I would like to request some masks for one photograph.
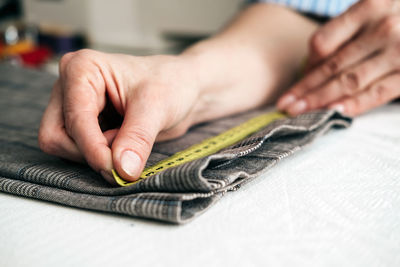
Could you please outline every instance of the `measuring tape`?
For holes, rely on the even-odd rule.
[[[242,140],[248,136],[258,131],[274,121],[286,117],[285,115],[279,112],[271,112],[257,116],[243,123],[220,134],[204,140],[203,141],[177,153],[166,159],[161,161],[154,165],[145,168],[140,177],[137,181],[131,182],[126,181],[117,174],[115,170],[112,171],[115,181],[122,186],[127,186],[132,185],[140,181],[156,174],[169,168],[177,166],[215,153]]]

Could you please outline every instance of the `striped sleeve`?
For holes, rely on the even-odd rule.
[[[279,4],[284,5],[301,12],[314,14],[320,16],[333,17],[338,15],[342,13],[346,10],[353,4],[359,0],[258,0],[252,2],[261,2]]]

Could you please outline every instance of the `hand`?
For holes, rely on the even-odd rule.
[[[335,109],[351,116],[357,115],[395,99],[400,96],[400,18],[396,9],[398,1],[384,0],[362,0],[351,8],[345,13],[328,23],[317,31],[311,40],[311,49],[308,69],[312,70],[277,101],[277,107],[292,115],[296,115],[310,110],[322,108]]]
[[[107,54],[89,50],[83,50],[65,55],[60,62],[60,77],[54,85],[50,101],[42,120],[39,133],[39,143],[42,150],[48,153],[75,161],[87,162],[93,169],[101,173],[110,183],[114,182],[110,171],[113,167],[124,179],[133,180],[138,178],[150,153],[155,140],[163,140],[173,138],[183,134],[190,125],[202,119],[199,115],[198,103],[199,91],[195,77],[185,70],[190,69],[182,58],[171,56],[136,57],[125,55]]]
[[[95,171],[100,172],[107,181],[114,183],[111,173],[113,167],[126,180],[133,181],[138,179],[144,167],[154,142],[175,138],[184,134],[191,125],[242,111],[259,106],[265,102],[271,91],[265,90],[265,75],[259,75],[248,82],[248,76],[239,76],[237,67],[227,72],[232,63],[217,59],[223,66],[213,63],[214,53],[212,49],[200,47],[179,56],[161,56],[139,57],[117,54],[108,54],[90,50],[83,50],[65,55],[59,63],[60,77],[55,83],[48,106],[43,116],[39,132],[39,146],[44,152],[74,161],[87,162]],[[264,69],[260,69],[249,61],[248,68],[249,75],[256,73],[263,73]],[[205,56],[197,50],[204,50]],[[243,65],[243,59],[237,62]],[[248,94],[254,95],[249,99]],[[220,70],[226,75],[221,75]]]

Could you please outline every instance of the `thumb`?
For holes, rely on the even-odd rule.
[[[145,166],[145,164],[151,152],[152,147],[161,128],[162,112],[147,103],[144,106],[136,102],[129,106],[128,105],[122,125],[112,145],[113,164],[120,176],[129,181],[134,181],[139,178]]]

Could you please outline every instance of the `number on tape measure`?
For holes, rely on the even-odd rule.
[[[137,181],[131,182],[126,181],[117,174],[115,170],[112,170],[114,178],[119,185],[124,186],[128,186],[137,183],[143,179],[147,178],[167,169],[173,167],[213,154],[240,141],[263,128],[274,121],[285,117],[284,114],[277,112],[272,112],[264,114],[255,117],[216,136],[211,137],[182,151],[178,152],[170,157],[144,169],[140,177]]]

